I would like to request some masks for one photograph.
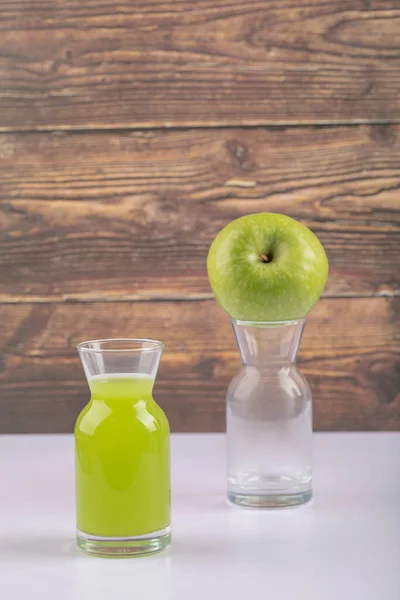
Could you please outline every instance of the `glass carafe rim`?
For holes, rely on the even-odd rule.
[[[303,318],[292,319],[277,321],[253,321],[243,320],[232,318],[230,320],[232,324],[240,325],[244,326],[265,327],[281,327],[289,325],[305,324],[307,317],[301,317]]]
[[[83,341],[76,345],[79,352],[109,353],[151,352],[160,351],[165,347],[162,341],[146,338],[104,338],[102,339],[98,339]],[[126,347],[117,348],[109,347],[104,347],[107,345],[117,344],[119,343],[126,343]],[[92,347],[90,346],[98,343],[99,347]]]

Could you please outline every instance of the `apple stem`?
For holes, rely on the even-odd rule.
[[[260,254],[259,254],[258,258],[259,258],[261,262],[268,263],[269,261],[268,257],[264,254],[262,253]]]

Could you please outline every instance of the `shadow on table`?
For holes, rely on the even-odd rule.
[[[84,554],[80,552],[76,546],[74,541],[69,539],[46,538],[38,539],[20,540],[15,539],[11,540],[3,539],[0,544],[0,563],[11,560],[20,561],[26,559],[31,561],[37,559],[58,560],[86,558]],[[217,546],[214,541],[201,540],[193,538],[180,538],[178,534],[173,540],[173,543],[166,551],[146,557],[146,561],[154,559],[158,560],[162,559],[184,561],[186,559],[201,558],[205,556],[209,558],[217,558],[224,550],[219,543]],[[90,557],[90,560],[96,560],[97,557]]]
[[[201,511],[202,513],[210,511],[224,511],[230,506],[225,493],[206,492],[201,493],[191,492],[187,490],[173,490],[172,499],[172,510],[179,511],[180,512]]]
[[[61,558],[70,557],[76,558],[80,555],[73,538],[63,538],[51,537],[41,538],[32,538],[20,539],[16,538],[12,539],[3,538],[0,542],[0,562],[3,560],[17,558],[53,558],[57,559]]]
[[[167,551],[173,562],[174,565],[177,560],[179,563],[192,562],[198,560],[204,560],[205,556],[210,562],[214,559],[218,559],[229,551],[229,547],[224,542],[218,541],[216,543],[215,539],[205,540],[181,538],[177,534],[173,539],[171,546]]]

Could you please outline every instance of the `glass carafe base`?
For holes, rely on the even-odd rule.
[[[300,505],[309,502],[312,497],[312,489],[299,493],[287,493],[265,494],[250,494],[233,492],[228,490],[228,498],[230,502],[239,506],[251,508],[282,508]]]
[[[159,552],[165,549],[169,546],[171,539],[171,528],[168,526],[160,530],[146,535],[130,537],[104,537],[91,535],[78,530],[76,538],[78,547],[87,554],[108,557],[117,557],[115,558],[141,556]]]
[[[238,505],[259,508],[265,507],[266,508],[294,506],[308,502],[312,497],[312,479],[310,470],[292,475],[269,474],[256,472],[230,472],[228,476],[228,499],[233,503]]]

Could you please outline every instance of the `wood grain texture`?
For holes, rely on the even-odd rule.
[[[98,299],[200,298],[211,297],[205,265],[208,248],[217,231],[232,219],[250,212],[269,211],[286,213],[302,221],[313,229],[326,247],[331,267],[326,296],[396,294],[400,288],[399,248],[400,242],[400,126],[377,126],[268,129],[236,129],[141,132],[125,134],[0,134],[0,302],[85,300]]]
[[[224,429],[224,398],[227,387],[239,364],[239,358],[228,319],[213,300],[191,302],[62,304],[0,305],[2,327],[1,362],[0,432],[31,432],[72,431],[75,418],[88,399],[88,391],[75,347],[79,341],[107,336],[147,336],[165,341],[166,347],[156,385],[156,397],[167,413],[174,431],[218,431]],[[392,430],[400,427],[400,359],[399,298],[323,299],[311,313],[301,346],[300,364],[312,387],[314,398],[314,425],[319,430]]]
[[[332,122],[398,121],[400,117],[400,9],[398,0],[290,0],[190,0],[125,2],[121,0],[86,0],[82,3],[75,0],[2,0],[0,10],[0,126],[2,130],[56,129],[188,125],[226,125]]]

